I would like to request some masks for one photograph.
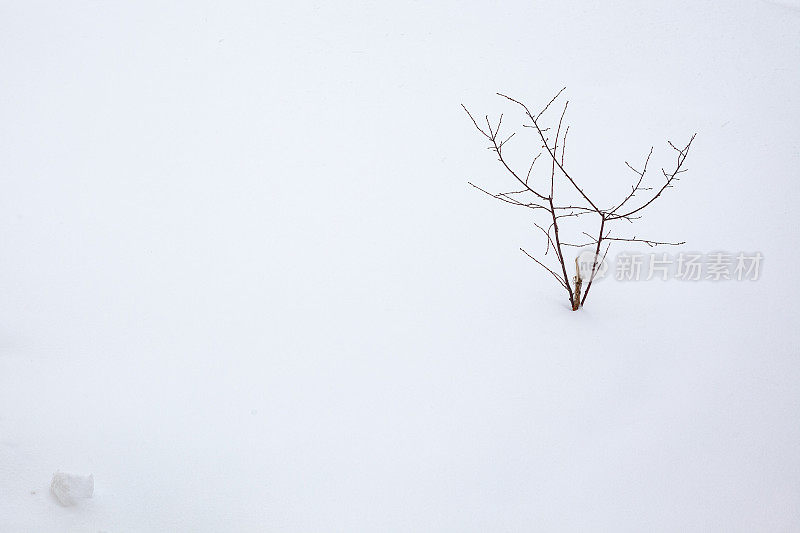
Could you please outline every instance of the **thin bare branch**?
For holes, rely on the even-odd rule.
[[[563,287],[569,289],[568,285],[551,269],[545,265],[526,251],[524,249],[520,248],[521,251],[531,259],[541,266],[555,277]]]
[[[566,101],[565,105],[559,120],[557,128],[556,133],[555,143],[553,147],[553,154],[557,154],[559,138],[563,120],[568,107],[569,101]],[[556,165],[558,164],[557,158],[553,156],[551,174],[551,179],[550,196],[553,197],[554,195],[554,185]],[[563,162],[563,149],[562,151],[562,164]]]
[[[533,169],[533,167],[537,160],[541,155],[541,151],[540,153],[536,155],[533,159],[526,176],[525,180],[525,184],[527,187],[530,176],[530,175]]]
[[[511,197],[507,197],[505,193],[492,193],[478,186],[471,182],[468,182],[468,184],[478,190],[491,197],[509,204],[532,209],[547,209],[546,207],[538,204],[532,203],[524,203],[517,200]]]
[[[642,239],[634,237],[632,238],[620,238],[604,236],[602,240],[614,241],[629,242],[638,242],[646,244],[651,247],[662,245],[676,246],[685,244],[685,241],[677,242],[663,242],[646,239]]]
[[[548,142],[544,135],[544,131],[539,126],[536,117],[535,119],[526,105],[515,99],[501,93],[496,93],[500,96],[519,105],[523,108],[530,119],[544,144],[543,148],[545,148],[557,167],[584,199],[599,213],[602,212],[589,198],[583,190],[575,181],[560,163],[555,153],[550,147]],[[563,88],[556,97],[561,94]]]
[[[539,113],[536,118],[537,121],[541,116],[549,107],[566,89],[566,87],[563,87],[548,103]],[[526,106],[526,111],[530,116],[530,113]]]
[[[638,190],[650,190],[650,187],[642,188],[641,184],[647,171],[647,167],[650,159],[653,153],[654,148],[652,146],[645,161],[641,172],[632,167],[627,161],[625,163],[630,169],[636,173],[639,177],[635,185],[632,186],[631,191],[618,205],[610,210],[609,213],[613,214],[631,199]]]
[[[477,124],[474,118],[466,107],[462,103],[462,106],[476,127],[492,144],[491,148],[494,150],[497,155],[499,160],[509,173],[529,191],[542,200],[547,200],[547,197],[536,191],[528,185],[527,181],[520,178],[514,170],[513,171],[502,156],[502,148],[497,141],[497,131],[492,131],[492,129],[487,116],[487,124],[489,128],[489,134],[483,131]],[[502,114],[500,121],[498,124],[498,130],[502,119]]]
[[[547,244],[545,254],[546,256],[549,251],[551,244],[555,250],[555,244],[552,239],[550,235],[550,230],[552,227],[552,225],[546,230],[541,226],[538,223],[534,222],[534,226],[542,231],[546,237]]]
[[[669,145],[678,152],[677,161],[675,169],[670,173],[663,169],[662,172],[667,180],[648,201],[639,207],[623,214],[614,214],[609,217],[609,220],[629,217],[634,214],[642,210],[659,198],[664,191],[672,186],[674,181],[678,180],[677,176],[680,172],[687,156],[692,143],[696,137],[696,133],[691,136],[688,143],[683,149],[679,149],[674,146],[672,142],[668,141]]]

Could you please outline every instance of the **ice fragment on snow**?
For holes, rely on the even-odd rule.
[[[60,472],[56,472],[53,476],[51,484],[51,490],[62,505],[68,506],[75,505],[78,499],[92,497],[94,485],[93,479],[93,475],[85,476],[76,475]]]

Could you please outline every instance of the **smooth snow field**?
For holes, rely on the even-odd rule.
[[[0,11],[0,533],[99,532],[799,532],[800,526],[800,1],[423,2],[132,2],[3,0]],[[655,146],[649,185],[659,186],[673,157],[666,141],[683,144],[697,132],[680,181],[620,233],[687,243],[663,249],[622,241],[611,246],[609,261],[622,252],[763,254],[758,280],[618,281],[611,272],[593,286],[585,308],[572,313],[563,288],[518,249],[541,254],[546,246],[529,213],[489,198],[466,182],[499,192],[516,188],[459,104],[518,133],[506,150],[523,172],[538,147],[517,107],[494,94],[500,91],[539,109],[563,86],[569,103],[566,166],[604,206],[626,196],[635,177],[624,163],[639,165]],[[545,117],[557,123],[560,107]]]

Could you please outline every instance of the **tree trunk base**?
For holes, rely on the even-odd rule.
[[[581,297],[581,291],[582,281],[578,260],[577,256],[575,260],[576,268],[576,274],[573,280],[575,289],[573,294],[572,309],[573,311],[577,311],[580,307]]]

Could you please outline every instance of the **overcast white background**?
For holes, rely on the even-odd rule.
[[[800,531],[800,366],[797,265],[800,147],[800,5],[793,1],[567,2],[1,2],[0,23],[0,532],[279,531]],[[522,119],[494,93],[501,91],[540,107],[565,84],[570,102],[569,168],[605,204],[627,193],[631,176],[623,161],[638,162],[654,144],[659,164],[670,157],[665,140],[684,142],[697,131],[683,180],[654,205],[640,226],[650,237],[688,241],[680,250],[764,253],[762,276],[757,282],[598,282],[584,310],[572,314],[558,285],[517,250],[544,246],[528,217],[469,188],[467,179],[499,191],[513,188],[458,104],[465,103],[478,115],[506,113],[507,127],[521,130]],[[95,497],[66,509],[47,492],[56,470],[95,475]],[[535,146],[530,137],[507,147],[521,163]]]

